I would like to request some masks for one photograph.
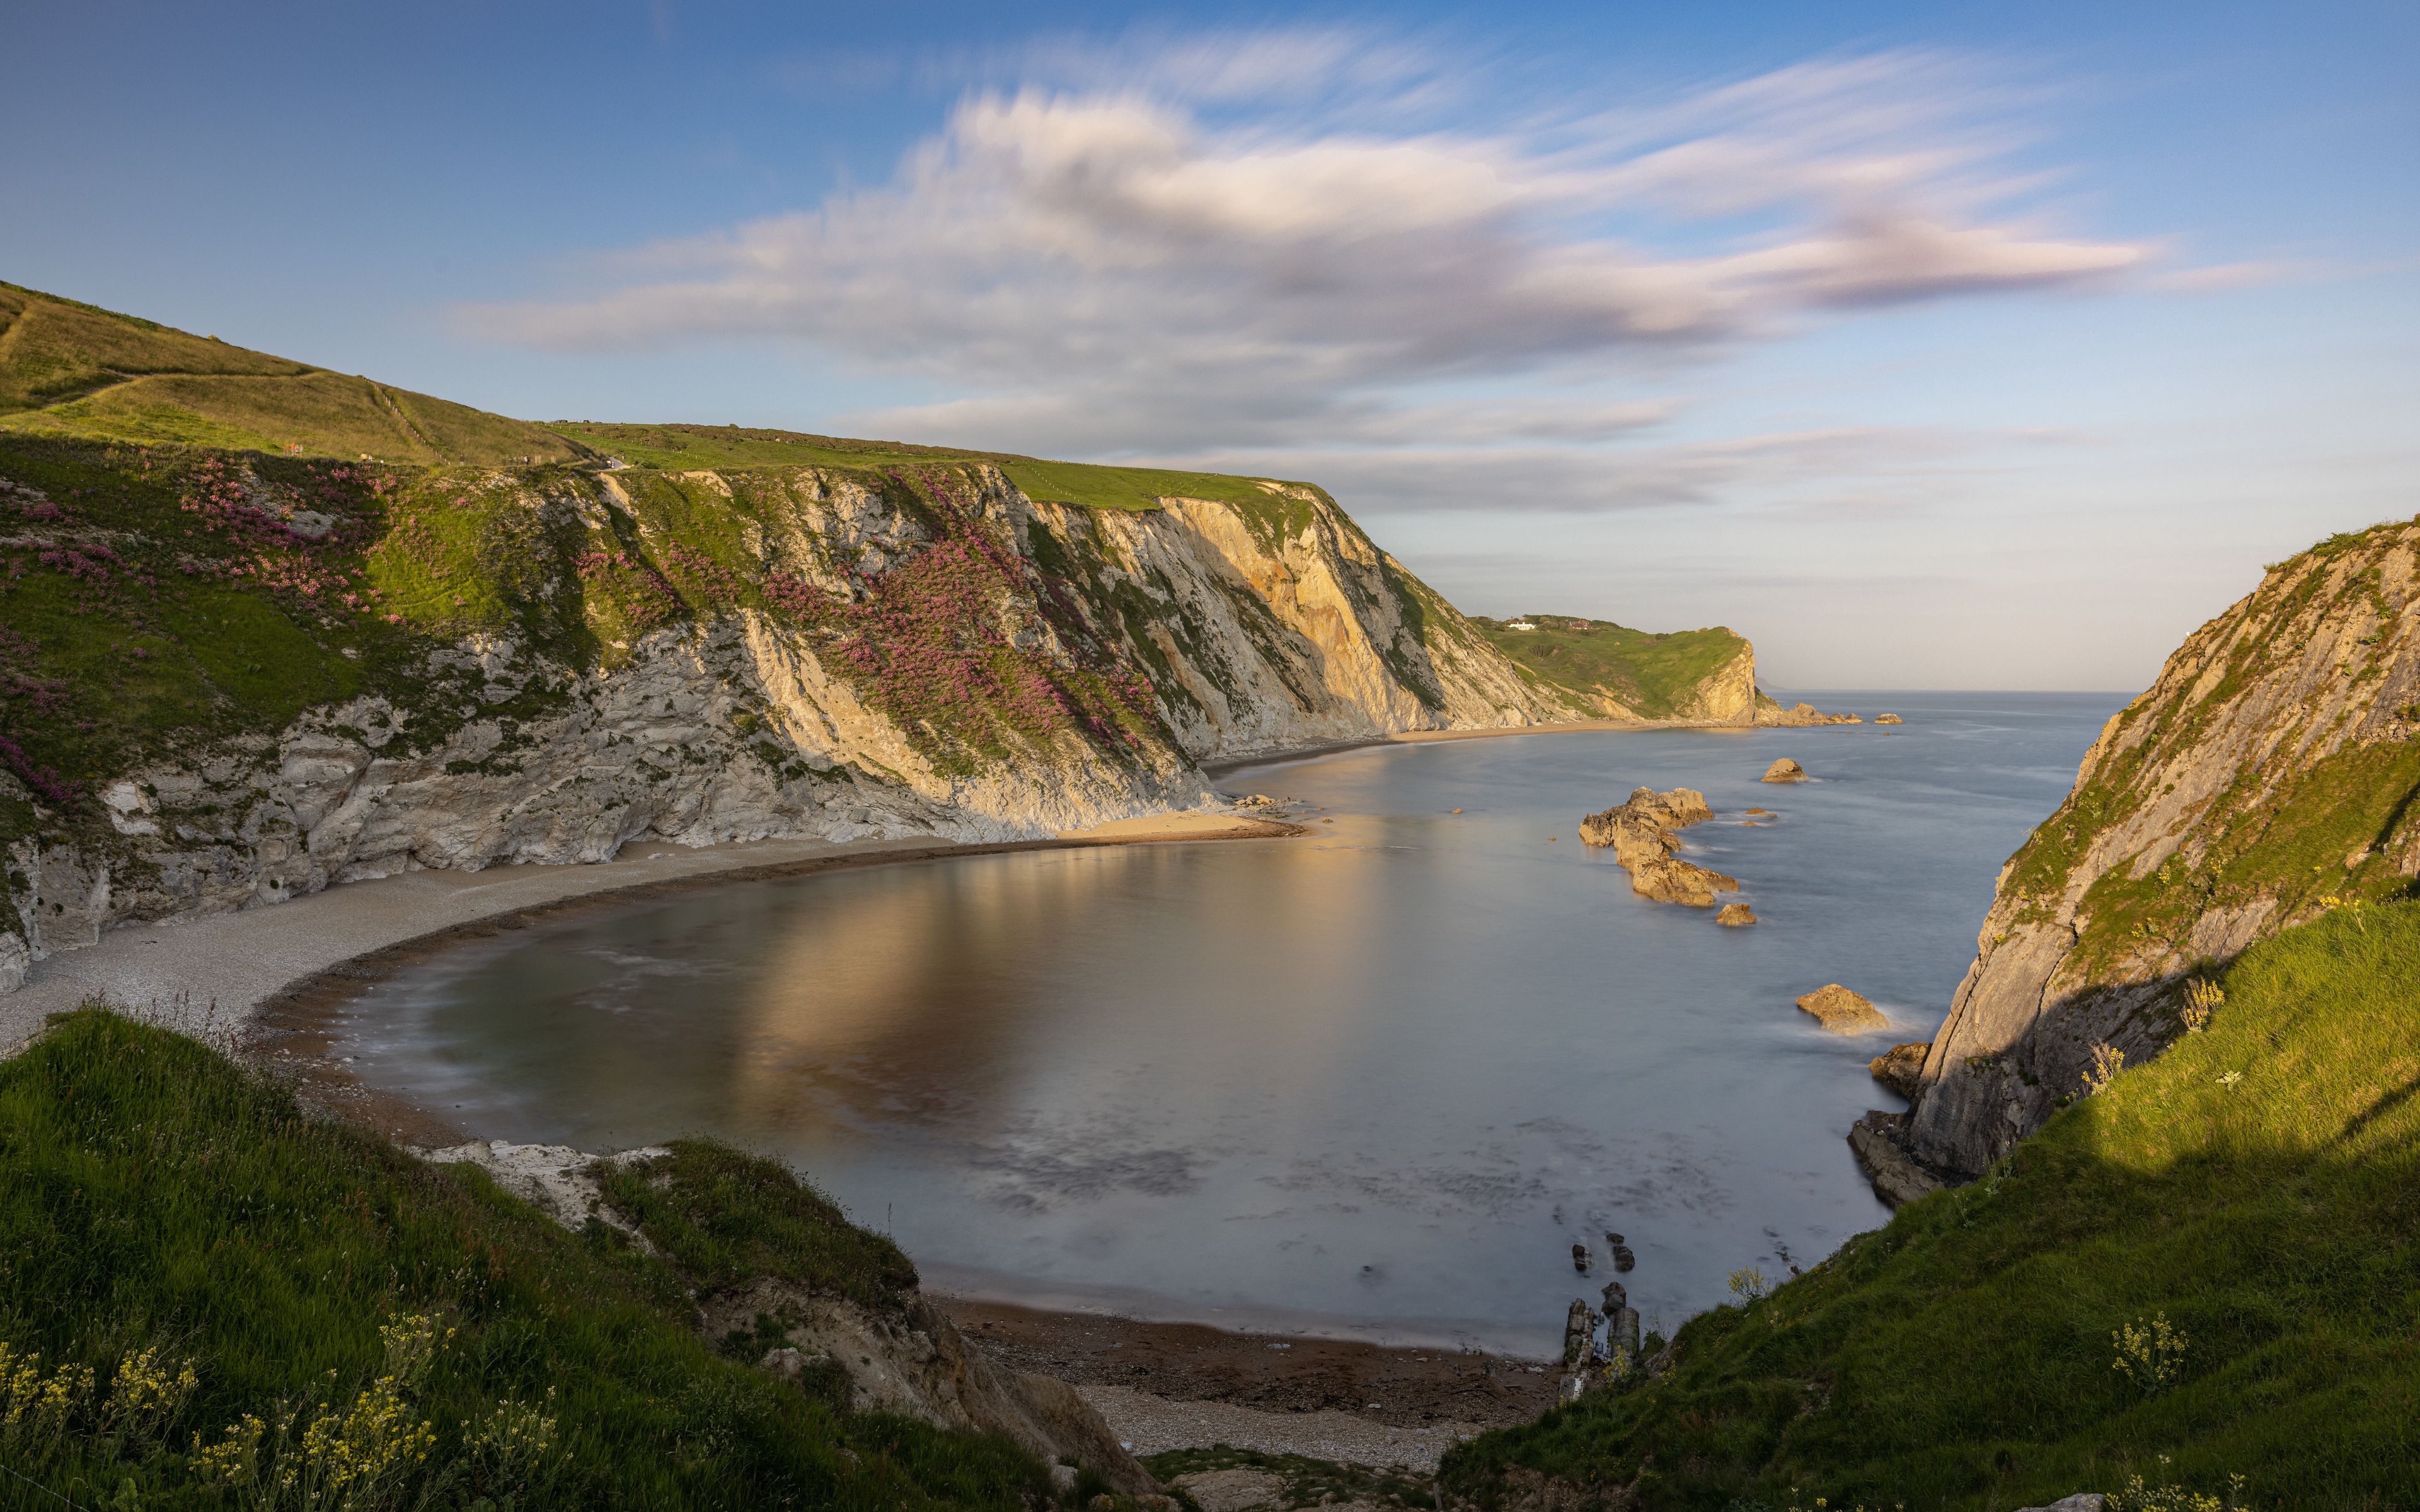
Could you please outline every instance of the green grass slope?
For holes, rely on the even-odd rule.
[[[1658,634],[1632,629],[1616,624],[1559,615],[1532,615],[1502,620],[1472,617],[1489,643],[1536,678],[1586,698],[1595,695],[1612,698],[1633,713],[1648,718],[1671,717],[1705,680],[1749,649],[1747,641],[1723,626]],[[1517,620],[1535,625],[1535,630],[1516,631],[1507,627]]]
[[[724,1357],[690,1331],[691,1291],[768,1272],[871,1301],[915,1282],[905,1257],[777,1167],[711,1145],[685,1144],[644,1183],[669,1258],[647,1257],[598,1223],[568,1234],[468,1167],[423,1165],[365,1133],[305,1117],[282,1089],[192,1041],[90,1011],[69,1016],[0,1073],[0,1463],[88,1506],[610,1507],[1026,1508],[1051,1494],[1043,1468],[1007,1443],[845,1408]],[[289,1469],[302,1478],[279,1496],[268,1493]]]
[[[2132,1478],[2217,1496],[2242,1474],[2241,1504],[2268,1508],[2383,1509],[2420,1506],[2420,903],[2347,906],[2245,952],[2217,980],[2225,996],[2205,1029],[2068,1108],[1977,1184],[1922,1199],[1769,1296],[1699,1316],[1679,1331],[1674,1367],[1455,1450],[1444,1469],[1448,1487],[1494,1506],[1555,1479],[1575,1489],[1574,1503],[1715,1509],[1822,1505],[1990,1508],[2039,1505],[2078,1490],[2124,1491]],[[2116,1335],[2164,1321],[2185,1341],[2160,1381],[2156,1350],[2129,1352]]]
[[[10,285],[0,284],[0,431],[133,442],[176,442],[231,449],[417,463],[560,462],[583,456],[585,449],[543,427],[270,355]]]

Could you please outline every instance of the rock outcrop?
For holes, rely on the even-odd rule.
[[[1927,1056],[1906,1138],[1918,1160],[1952,1173],[1978,1174],[2079,1090],[2097,1046],[2113,1046],[2139,1065],[2179,1033],[2178,1008],[2192,974],[2343,901],[2400,893],[2420,867],[2420,635],[2413,606],[2420,524],[2402,522],[2337,537],[2270,569],[2255,592],[2200,628],[2168,659],[2153,687],[2111,718],[2083,761],[2071,795],[2004,867],[1975,959]]]
[[[1799,763],[1790,758],[1779,758],[1770,764],[1760,780],[1769,783],[1790,783],[1807,780],[1807,775]]]
[[[1759,920],[1748,904],[1735,903],[1722,906],[1716,916],[1716,924],[1728,927],[1747,927],[1755,925]]]
[[[1679,829],[1711,819],[1714,815],[1701,792],[1683,788],[1661,794],[1641,786],[1621,805],[1584,818],[1578,830],[1585,844],[1614,849],[1616,861],[1631,872],[1634,891],[1652,900],[1708,908],[1715,906],[1717,892],[1738,890],[1737,879],[1677,858]]]
[[[891,1304],[870,1304],[761,1277],[745,1288],[699,1297],[696,1327],[710,1340],[760,1333],[762,1319],[777,1319],[784,1343],[768,1350],[760,1365],[773,1375],[801,1382],[817,1370],[836,1371],[845,1381],[851,1408],[909,1416],[938,1427],[1005,1436],[1047,1464],[1071,1463],[1092,1468],[1115,1489],[1129,1495],[1156,1494],[1158,1486],[1070,1385],[1053,1379],[1006,1371],[969,1347],[949,1319],[912,1290]],[[430,1163],[476,1165],[501,1186],[575,1232],[594,1217],[648,1244],[637,1225],[604,1200],[598,1167],[651,1161],[668,1151],[648,1148],[598,1158],[571,1148],[482,1142],[416,1152]]]
[[[1896,1045],[1869,1062],[1869,1072],[1874,1080],[1900,1096],[1913,1101],[1918,1089],[1924,1058],[1930,1048],[1930,1041],[1916,1041]]]
[[[1877,715],[1873,722],[1877,725],[1900,725],[1904,723],[1901,717],[1894,713],[1883,713]]]
[[[1900,1145],[1905,1115],[1870,1110],[1853,1127],[1847,1140],[1870,1181],[1876,1196],[1893,1208],[1940,1190],[1944,1183],[1911,1159]]]
[[[1824,1029],[1835,1034],[1854,1035],[1887,1027],[1889,1021],[1868,999],[1840,984],[1831,983],[1795,999],[1798,1008],[1815,1018]]]
[[[1864,723],[1860,716],[1845,713],[1825,713],[1804,702],[1799,702],[1788,709],[1782,709],[1776,702],[1760,696],[1754,721],[1757,725],[1776,727],[1812,727],[1858,724]]]

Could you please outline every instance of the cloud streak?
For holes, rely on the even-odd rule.
[[[1149,91],[1101,86],[974,93],[879,187],[837,193],[816,208],[640,248],[615,258],[613,285],[592,296],[462,311],[482,335],[544,348],[594,351],[738,336],[798,342],[871,369],[918,377],[957,397],[871,417],[895,432],[1091,454],[1353,444],[1375,447],[1602,442],[1661,420],[1657,407],[1571,394],[1501,398],[1504,384],[1599,386],[1841,312],[2104,280],[2147,261],[2147,245],[2064,237],[2000,211],[2024,186],[1989,175],[2001,143],[1971,119],[1972,85],[1942,58],[1897,54],[1803,66],[1645,106],[1488,129],[1404,126],[1404,112],[1290,121],[1233,105],[1355,69],[1354,89],[1404,100],[1439,87],[1391,53],[1373,67],[1328,32],[1170,47]],[[1493,385],[1498,396],[1466,402],[1438,393]]]

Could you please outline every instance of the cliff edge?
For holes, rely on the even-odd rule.
[[[2258,941],[2346,902],[2403,895],[2420,865],[2420,655],[2411,614],[2420,520],[2336,536],[2269,570],[2257,591],[2200,628],[2166,662],[2154,686],[2113,717],[2083,761],[2071,794],[2005,866],[1969,971],[1926,1058],[1905,1136],[1911,1154],[1948,1173],[1978,1174],[2077,1095],[2103,1045],[2138,1064],[2176,1038],[2186,986]]]

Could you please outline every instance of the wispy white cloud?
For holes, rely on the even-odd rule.
[[[2142,265],[2148,245],[2060,235],[2005,210],[2024,183],[1993,172],[2004,140],[1976,108],[1988,92],[1954,59],[1900,54],[1811,64],[1654,101],[1496,126],[1407,126],[1404,113],[1366,108],[1310,116],[1236,107],[1338,87],[1362,104],[1426,98],[1450,70],[1358,33],[1312,32],[1165,40],[1146,55],[1066,43],[1020,66],[1061,85],[970,93],[886,185],[837,193],[814,208],[631,250],[600,294],[463,312],[480,334],[572,351],[745,335],[800,342],[871,368],[920,377],[957,397],[871,417],[886,431],[1087,454],[1351,444],[1373,447],[1602,442],[1661,419],[1653,406],[1569,394],[1457,403],[1435,395],[1457,385],[1604,379],[1772,333],[1825,312],[2083,284]]]

